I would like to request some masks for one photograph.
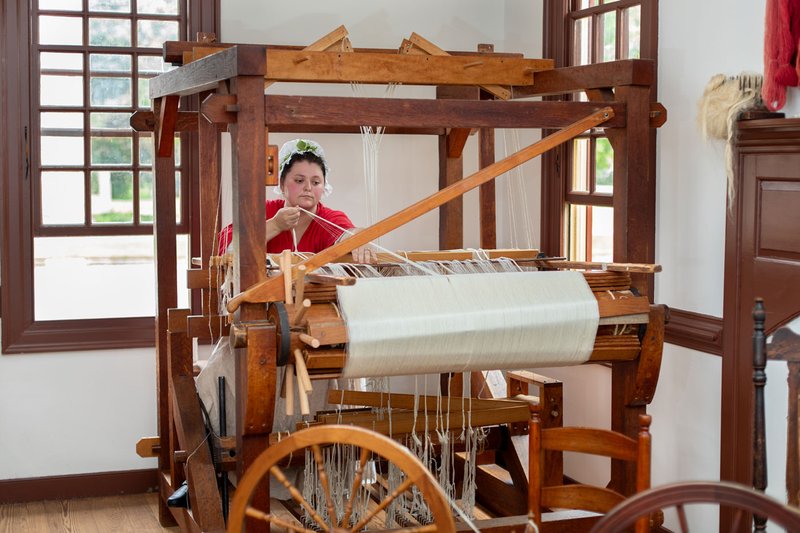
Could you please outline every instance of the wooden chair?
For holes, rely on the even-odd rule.
[[[765,400],[764,391],[767,380],[765,369],[768,361],[786,361],[788,368],[788,404],[786,460],[786,489],[789,506],[800,507],[800,438],[799,432],[800,420],[800,410],[797,405],[800,394],[800,337],[787,325],[773,331],[769,344],[766,329],[767,315],[763,299],[756,297],[753,312],[754,327],[753,338],[754,427],[753,450],[753,488],[765,493],[767,485],[767,468]],[[754,531],[766,531],[766,517],[760,514],[754,514]]]
[[[530,474],[529,497],[529,518],[535,522],[540,531],[557,530],[547,525],[558,519],[575,517],[561,513],[543,518],[544,510],[564,509],[590,511],[596,513],[606,513],[627,497],[609,488],[576,483],[551,486],[543,486],[545,451],[575,452],[606,457],[634,463],[636,468],[636,493],[649,488],[650,478],[651,436],[649,432],[651,417],[647,415],[639,415],[640,429],[637,440],[610,430],[580,427],[543,428],[538,412],[534,411],[531,417],[529,470]],[[567,527],[570,532],[586,528],[600,517],[594,516],[588,519],[583,515],[581,524],[576,523]],[[636,533],[649,532],[649,518],[645,516],[636,522]]]

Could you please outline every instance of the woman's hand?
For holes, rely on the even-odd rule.
[[[278,210],[271,220],[274,224],[276,229],[280,232],[292,229],[292,228],[296,227],[300,220],[301,210],[296,207],[285,207]]]
[[[353,262],[356,263],[369,264],[373,264],[377,263],[377,256],[376,252],[369,243],[355,248],[351,253]],[[363,228],[350,228],[350,234],[344,233],[337,241],[337,242],[345,239],[350,236],[362,231]]]
[[[377,263],[377,255],[375,251],[371,248],[369,244],[366,244],[355,249],[351,252],[353,259],[354,263],[373,264]]]

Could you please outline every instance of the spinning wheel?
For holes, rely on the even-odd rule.
[[[686,533],[690,531],[684,506],[691,503],[715,503],[722,507],[728,507],[735,510],[734,523],[730,530],[739,531],[746,513],[756,513],[766,518],[787,531],[800,531],[800,513],[793,509],[765,495],[746,486],[724,482],[692,482],[674,484],[645,491],[626,500],[603,517],[592,529],[590,533],[615,533],[629,527],[640,517],[661,509],[675,507],[680,521],[680,532]]]
[[[294,499],[313,519],[315,529],[330,532],[361,531],[381,511],[413,486],[419,490],[428,506],[434,519],[433,524],[410,527],[406,531],[436,531],[444,533],[455,532],[455,527],[449,503],[430,473],[408,450],[389,438],[362,428],[339,425],[327,425],[301,430],[264,451],[254,462],[239,482],[232,505],[227,529],[229,533],[245,531],[245,516],[268,522],[274,526],[289,530],[313,533],[312,529],[306,529],[287,522],[268,512],[254,508],[250,504],[255,489],[266,476],[271,476],[286,487]],[[302,456],[305,450],[310,448],[316,460],[320,483],[328,510],[328,516],[336,516],[329,480],[324,467],[322,447],[330,444],[345,444],[360,448],[360,458],[355,473],[350,496],[343,504],[344,516],[332,523],[325,521],[302,496],[301,491],[288,480],[278,465],[291,456]],[[387,495],[362,518],[351,527],[350,521],[358,489],[364,477],[365,466],[368,461],[378,457],[386,460],[402,472],[402,482],[399,487]]]

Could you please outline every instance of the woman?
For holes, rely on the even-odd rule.
[[[353,230],[354,225],[344,212],[328,208],[321,203],[321,198],[331,193],[332,189],[328,176],[329,170],[322,147],[314,141],[303,139],[295,139],[284,144],[279,151],[279,186],[274,189],[284,199],[266,200],[266,248],[268,253],[279,253],[287,249],[294,251],[317,253],[331,246],[347,235],[343,230]],[[352,252],[355,262],[368,262],[373,257],[369,248],[360,247]],[[232,240],[232,226],[228,226],[220,234],[220,254],[226,250]]]

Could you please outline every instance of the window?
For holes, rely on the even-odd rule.
[[[543,209],[543,227],[548,229],[542,234],[542,249],[552,255],[565,255],[575,261],[613,261],[613,235],[614,155],[612,146],[602,129],[596,129],[579,137],[543,159],[544,182],[557,185],[543,188],[543,202],[552,207]],[[545,3],[545,56],[554,58],[558,66],[577,66],[625,59],[656,58],[656,32],[657,0],[551,0]],[[581,101],[589,100],[586,93],[575,93],[560,98]]]
[[[3,352],[11,352],[152,345],[154,336],[155,291],[153,256],[153,136],[134,132],[128,121],[134,110],[149,109],[148,80],[167,68],[161,61],[161,44],[168,40],[187,40],[192,20],[200,20],[202,12],[217,14],[213,0],[40,0],[31,2],[11,2],[3,17],[5,66],[2,77],[5,102],[3,129],[7,140],[3,147],[4,217],[4,235],[2,252],[3,266]],[[181,148],[180,138],[176,138],[176,176],[180,255],[178,269],[186,269],[189,251],[190,194],[188,180],[180,180],[193,166],[192,156]],[[183,294],[182,306],[188,305],[187,294]]]

